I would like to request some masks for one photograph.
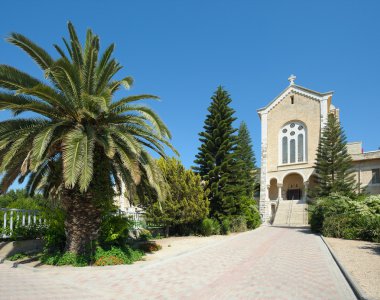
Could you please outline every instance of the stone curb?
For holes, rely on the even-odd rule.
[[[336,255],[325,239],[323,235],[319,235],[329,251],[340,270],[350,286],[354,293],[356,297],[360,300],[374,300],[374,299],[367,296],[366,294],[359,285],[353,278],[350,274],[344,267],[342,263],[341,263]]]

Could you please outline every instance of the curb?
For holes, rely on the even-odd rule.
[[[323,235],[319,235],[329,251],[340,270],[347,281],[349,285],[353,291],[358,300],[364,300],[374,300],[366,295],[366,294],[359,285],[353,278],[345,268],[333,251],[331,247],[328,244]]]

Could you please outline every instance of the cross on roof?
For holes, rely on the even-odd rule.
[[[292,74],[291,76],[290,74],[290,78],[289,76],[288,80],[290,83],[290,85],[294,85],[294,82],[296,78],[296,76]]]

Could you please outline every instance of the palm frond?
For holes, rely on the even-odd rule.
[[[63,159],[63,171],[64,183],[67,188],[72,188],[74,187],[81,172],[84,162],[85,150],[84,145],[86,141],[87,137],[82,130],[77,128],[72,130],[67,133],[63,141],[62,157]]]
[[[20,34],[16,33],[11,33],[9,37],[8,36],[7,41],[15,45],[23,50],[44,70],[48,69],[51,65],[53,61],[52,57],[42,48],[37,45],[33,42],[24,36]]]

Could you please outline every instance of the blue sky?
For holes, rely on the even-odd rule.
[[[291,74],[297,75],[297,84],[322,92],[334,90],[333,103],[341,109],[341,119],[349,141],[363,141],[365,150],[376,150],[380,145],[379,133],[380,105],[379,87],[380,79],[380,1],[291,1],[250,1],[246,0],[170,1],[56,1],[12,1],[2,3],[2,16],[0,20],[0,63],[17,67],[36,76],[42,76],[37,66],[20,50],[5,42],[4,38],[12,31],[24,34],[53,53],[52,43],[61,43],[61,36],[67,36],[66,22],[71,19],[83,39],[87,28],[91,28],[100,36],[103,47],[112,42],[116,44],[115,56],[124,67],[120,75],[133,75],[136,84],[129,94],[152,93],[161,97],[162,102],[150,104],[166,122],[173,135],[173,144],[180,151],[182,161],[186,167],[191,167],[199,145],[198,134],[202,129],[210,98],[218,85],[222,85],[230,92],[238,121],[246,121],[250,130],[258,160],[260,155],[260,123],[256,110],[266,105],[288,85],[287,77]],[[1,111],[0,120],[8,119],[10,114]]]

